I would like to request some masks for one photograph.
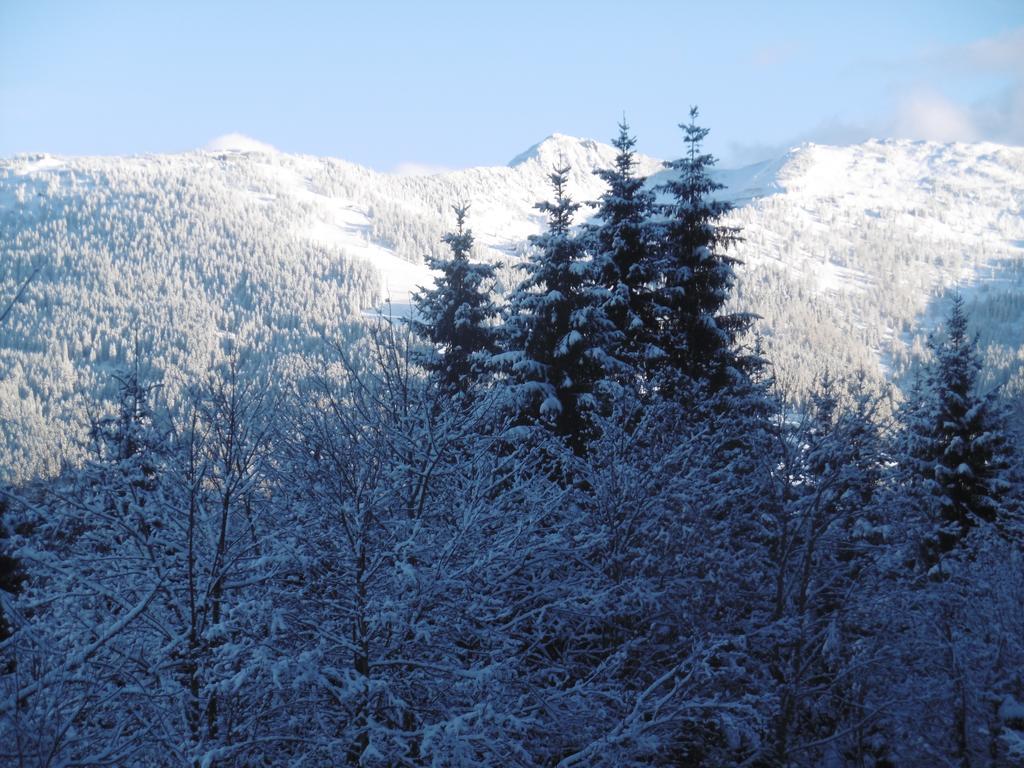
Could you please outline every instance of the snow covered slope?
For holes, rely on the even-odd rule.
[[[948,293],[958,289],[966,295],[974,326],[979,331],[994,378],[1005,378],[1020,367],[1024,342],[1024,149],[987,144],[942,144],[902,141],[873,141],[850,147],[806,145],[775,161],[720,175],[730,187],[725,194],[740,204],[732,217],[745,236],[736,253],[743,259],[739,303],[762,314],[781,379],[799,390],[809,384],[809,377],[826,366],[837,372],[862,367],[870,374],[901,375],[924,347],[927,334],[948,310]]]
[[[48,468],[74,447],[86,408],[111,393],[113,371],[129,362],[137,345],[168,383],[168,393],[236,348],[286,356],[315,346],[322,334],[339,334],[358,313],[387,301],[400,311],[415,287],[431,280],[421,257],[442,252],[441,235],[453,225],[452,204],[467,203],[480,259],[502,262],[499,290],[512,286],[527,237],[544,227],[535,203],[550,196],[548,176],[558,162],[571,165],[570,191],[578,201],[597,200],[604,186],[593,170],[610,165],[616,150],[602,143],[555,134],[513,159],[509,165],[425,176],[384,175],[338,159],[287,155],[245,137],[229,137],[202,151],[173,156],[66,158],[39,155],[0,160],[0,302],[34,268],[42,270],[0,332],[0,419],[5,441],[0,463],[22,474]],[[991,361],[1004,369],[1019,366],[1024,324],[1024,149],[985,145],[871,142],[843,148],[808,145],[754,166],[718,172],[745,236],[736,253],[744,260],[736,302],[763,315],[762,332],[781,379],[799,392],[825,364],[836,371],[864,367],[873,375],[900,374],[924,339],[916,324],[943,314],[942,294],[956,284],[966,288]],[[661,161],[642,156],[639,172],[661,178]]]

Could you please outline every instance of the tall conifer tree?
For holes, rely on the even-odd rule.
[[[497,350],[495,328],[488,322],[498,313],[488,291],[494,279],[494,266],[470,261],[474,242],[472,232],[465,226],[468,206],[454,206],[456,230],[442,237],[451,251],[451,259],[428,259],[429,266],[440,273],[433,289],[422,289],[415,297],[416,315],[411,321],[414,332],[433,347],[422,358],[423,365],[437,376],[443,388],[454,393],[472,386],[485,373],[487,361]]]
[[[916,391],[919,400],[907,404],[912,471],[923,479],[925,489],[936,504],[933,521],[937,526],[934,538],[925,544],[932,557],[951,551],[978,522],[996,522],[1006,508],[1004,503],[1011,487],[1009,481],[1009,446],[994,396],[978,392],[978,376],[981,366],[974,338],[969,337],[962,296],[956,294],[942,339],[932,336],[928,344],[935,356],[924,377],[924,386]]]
[[[712,155],[703,153],[701,145],[709,130],[695,124],[699,112],[695,106],[690,112],[690,122],[679,126],[684,130],[687,153],[684,158],[665,164],[677,173],[658,189],[670,196],[670,201],[660,206],[662,216],[658,262],[659,282],[657,297],[660,327],[658,336],[662,385],[666,390],[674,389],[673,378],[680,376],[693,381],[706,380],[713,390],[722,390],[749,371],[756,362],[737,351],[737,337],[749,328],[756,316],[746,313],[729,313],[724,310],[735,281],[734,267],[740,262],[725,253],[738,237],[737,231],[722,222],[732,205],[711,195],[724,186],[711,179],[710,169],[716,161]]]
[[[569,168],[564,165],[555,169],[550,178],[554,191],[554,200],[538,203],[536,208],[548,215],[548,230],[530,239],[534,250],[525,266],[527,276],[511,297],[505,330],[507,350],[497,359],[509,372],[519,412],[529,421],[538,418],[566,438],[576,451],[582,451],[592,433],[593,425],[590,416],[598,404],[600,383],[617,364],[607,351],[616,334],[599,301],[595,300],[594,268],[586,253],[583,240],[571,233],[572,218],[581,205],[571,200],[567,190]]]
[[[590,232],[597,282],[607,290],[604,303],[607,316],[621,337],[613,353],[631,373],[642,373],[654,336],[656,317],[652,294],[655,272],[649,220],[654,204],[654,194],[644,188],[644,179],[636,176],[635,137],[630,135],[628,124],[623,120],[619,125],[619,133],[612,145],[618,150],[613,168],[595,171],[608,185],[608,189],[600,199],[595,219],[599,222]]]

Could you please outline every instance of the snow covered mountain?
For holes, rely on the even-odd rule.
[[[870,373],[900,377],[914,358],[924,353],[928,333],[948,310],[948,295],[956,289],[965,294],[973,323],[985,351],[989,385],[1017,373],[1017,388],[1024,344],[1024,148],[984,144],[942,144],[902,141],[873,141],[850,147],[805,145],[775,160],[720,175],[737,207],[733,219],[746,236],[736,252],[746,263],[742,270],[738,303],[762,314],[772,356],[782,380],[799,392],[824,365],[837,372],[861,367]]]
[[[428,176],[384,175],[341,160],[283,154],[252,140],[224,141],[207,150],[171,156],[65,158],[37,155],[0,160],[0,307],[34,269],[38,274],[0,331],[0,415],[5,442],[0,462],[20,475],[54,468],[61,456],[73,454],[88,409],[98,408],[113,389],[113,373],[140,351],[166,383],[168,393],[234,349],[256,350],[283,359],[316,345],[322,334],[338,334],[364,310],[386,301],[399,312],[415,287],[431,280],[421,256],[441,253],[440,237],[453,223],[451,205],[468,202],[479,258],[501,262],[499,290],[518,280],[513,266],[544,221],[533,205],[549,196],[548,175],[557,162],[571,165],[570,191],[578,201],[596,200],[604,186],[592,171],[610,165],[616,150],[602,143],[555,134],[515,158],[507,167],[477,168]],[[736,253],[744,260],[736,302],[764,316],[761,331],[782,383],[800,392],[825,365],[835,371],[864,368],[872,375],[900,375],[922,348],[927,329],[944,310],[943,295],[956,285],[964,288],[990,363],[1005,377],[1024,357],[1024,148],[883,141],[842,148],[808,145],[752,167],[718,172],[745,236]],[[663,172],[660,161],[642,156],[639,170],[656,183]]]

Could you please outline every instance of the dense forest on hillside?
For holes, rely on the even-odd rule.
[[[604,182],[594,171],[614,165],[614,146],[555,134],[513,159],[510,165],[407,178],[379,173],[342,160],[271,152],[222,150],[130,157],[57,157],[33,154],[0,159],[0,302],[12,296],[26,276],[40,270],[0,330],[0,480],[15,481],[58,472],[64,462],[84,461],[90,420],[116,411],[115,372],[133,363],[137,342],[172,408],[183,403],[188,385],[240,347],[279,362],[303,357],[361,313],[381,306],[386,297],[405,304],[409,289],[430,279],[420,260],[445,256],[442,234],[453,226],[452,206],[470,203],[475,259],[495,266],[494,300],[501,304],[520,282],[531,235],[544,231],[544,216],[532,206],[548,194],[548,173],[563,158],[570,167],[567,190],[581,206],[573,221],[577,227],[593,220]],[[808,145],[756,166],[709,173],[729,186],[711,193],[737,205],[725,218],[743,233],[730,252],[740,259],[730,307],[762,316],[756,329],[779,384],[798,399],[808,396],[820,371],[866,374],[876,388],[891,380],[907,388],[919,361],[928,358],[927,336],[941,322],[954,288],[962,290],[984,360],[985,388],[1000,384],[1024,392],[1024,259],[1024,149],[982,144],[943,144],[889,140],[844,147]],[[678,173],[637,153],[637,176],[646,176],[649,192]]]
[[[317,323],[294,322],[292,342],[269,354],[255,317],[251,334],[195,341],[207,373],[169,382],[146,357],[146,338],[81,339],[82,348],[108,355],[113,409],[92,414],[78,464],[1,489],[0,763],[23,766],[825,766],[1013,766],[1024,761],[1024,460],[1019,450],[1020,400],[988,377],[964,297],[951,295],[902,398],[892,395],[872,373],[841,375],[801,361],[807,382],[780,382],[759,335],[759,318],[735,299],[742,231],[712,175],[695,109],[683,128],[685,154],[653,188],[640,174],[628,125],[619,126],[614,163],[599,173],[604,191],[587,221],[570,191],[568,166],[550,168],[551,197],[536,206],[544,221],[507,296],[494,293],[506,275],[475,255],[472,201],[455,201],[455,226],[428,256],[438,280],[417,294],[415,316],[355,319],[317,290],[329,264],[314,259],[283,286],[232,273],[236,291],[267,291],[285,315],[307,301],[322,307]],[[192,230],[216,223],[182,220],[176,251],[187,254]],[[369,286],[372,277],[344,261],[345,279]],[[47,344],[40,326],[23,326],[26,344]],[[72,225],[53,241],[73,250]]]

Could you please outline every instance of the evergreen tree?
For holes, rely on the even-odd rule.
[[[724,253],[738,237],[737,231],[721,222],[732,207],[728,202],[714,199],[711,194],[723,187],[708,175],[715,158],[701,151],[701,144],[709,131],[695,123],[698,113],[695,106],[690,112],[690,123],[681,125],[688,150],[684,158],[665,164],[678,174],[658,188],[672,198],[658,208],[664,219],[660,226],[660,249],[657,259],[659,278],[657,293],[659,328],[658,340],[662,387],[667,391],[674,389],[673,378],[680,375],[695,380],[707,380],[713,390],[720,390],[741,379],[756,366],[756,359],[741,354],[736,345],[738,336],[749,328],[756,317],[749,313],[728,313],[723,310],[735,282],[734,268],[740,261]]]
[[[140,464],[135,469],[137,485],[152,486],[150,480],[156,471],[151,465],[150,456],[158,451],[160,438],[154,417],[153,404],[160,385],[145,382],[141,375],[139,362],[137,358],[132,368],[114,377],[118,385],[118,405],[116,413],[96,420],[91,424],[89,433],[97,459],[121,463],[123,469],[130,461]]]
[[[441,273],[432,289],[423,289],[415,295],[416,315],[411,322],[414,332],[434,348],[421,359],[425,368],[435,374],[444,389],[452,393],[462,391],[478,380],[485,370],[486,362],[497,350],[495,330],[487,322],[498,313],[489,293],[489,285],[494,280],[494,266],[470,261],[474,242],[472,232],[464,226],[469,206],[454,206],[457,224],[455,231],[444,235],[443,240],[451,249],[451,259],[428,258],[429,267]]]
[[[839,765],[839,752],[848,752],[849,764],[864,765],[869,751],[852,733],[870,719],[863,701],[866,683],[882,662],[882,653],[864,641],[883,628],[877,613],[879,572],[877,559],[885,547],[886,520],[876,497],[885,461],[878,429],[878,400],[865,385],[865,376],[838,381],[825,373],[807,402],[795,407],[785,403],[777,418],[775,453],[771,457],[771,472],[777,479],[775,498],[761,512],[770,523],[767,584],[771,584],[772,628],[763,647],[778,704],[772,715],[771,746],[775,765]]]
[[[595,171],[608,185],[608,189],[600,199],[595,217],[599,223],[590,230],[594,264],[598,282],[606,289],[605,312],[621,338],[613,353],[634,372],[641,371],[654,339],[655,317],[652,292],[655,274],[652,261],[653,249],[648,221],[654,205],[654,194],[644,188],[644,179],[636,176],[635,137],[630,136],[628,124],[623,120],[619,125],[619,134],[612,144],[619,150],[612,168]]]
[[[0,760],[30,764],[125,764],[138,757],[155,717],[143,690],[159,677],[150,664],[149,653],[166,641],[168,631],[162,609],[175,580],[174,567],[181,551],[173,544],[173,521],[162,485],[167,458],[165,425],[153,415],[152,397],[156,387],[140,381],[137,366],[119,379],[118,412],[91,425],[96,458],[81,468],[68,468],[60,477],[35,483],[18,495],[25,535],[14,537],[25,572],[23,600],[36,608],[19,607],[20,618],[3,652],[3,666],[14,673],[2,699],[11,703],[0,710]]]
[[[550,177],[555,193],[554,201],[537,203],[536,208],[548,215],[548,229],[544,234],[532,237],[533,252],[525,267],[528,275],[512,295],[505,329],[506,349],[496,360],[509,371],[518,413],[530,422],[538,417],[558,434],[568,438],[575,451],[581,452],[593,431],[592,414],[597,409],[604,380],[620,366],[608,350],[620,338],[605,313],[595,285],[593,264],[587,257],[583,240],[571,233],[572,217],[581,205],[572,201],[567,192],[568,166],[556,168]]]
[[[934,562],[941,554],[950,552],[979,521],[995,523],[1006,509],[1004,502],[1009,490],[1009,447],[994,393],[985,395],[978,392],[978,376],[981,368],[976,339],[969,336],[962,297],[956,293],[942,340],[933,336],[928,341],[935,358],[927,369],[917,399],[910,401],[904,411],[909,430],[910,468],[923,482],[924,488],[934,503],[932,518],[937,527],[925,543],[926,559]]]
[[[19,594],[24,576],[20,562],[9,554],[10,547],[8,541],[10,534],[5,519],[6,514],[10,507],[8,499],[0,495],[0,589],[12,596]],[[11,627],[4,609],[2,595],[0,595],[0,642],[8,638],[11,632]],[[6,489],[0,488],[0,494]]]

